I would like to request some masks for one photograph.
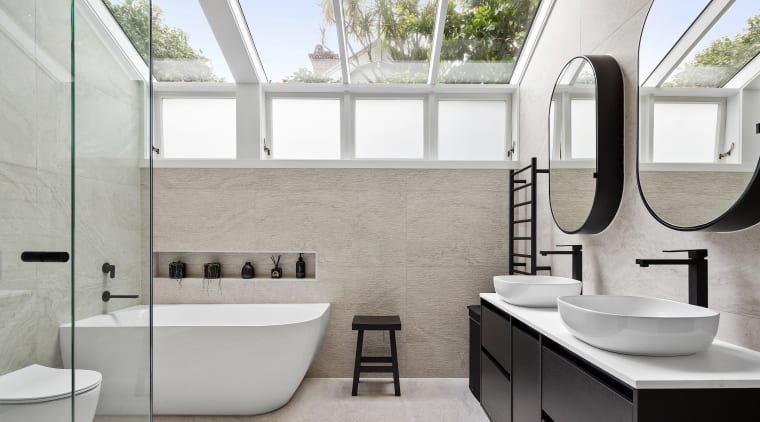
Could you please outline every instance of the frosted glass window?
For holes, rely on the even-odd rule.
[[[341,155],[340,128],[340,99],[272,99],[272,131],[273,159],[340,159]]]
[[[165,158],[178,158],[193,159],[197,158],[214,159],[232,159],[236,157],[236,106],[235,99],[229,98],[215,99],[205,98],[201,99],[191,98],[173,98],[162,100],[162,145],[161,156]]]
[[[571,157],[574,159],[592,159],[596,158],[596,103],[594,99],[573,99],[571,102]]]
[[[507,106],[505,101],[440,101],[438,105],[439,109],[438,124],[438,160],[504,160],[507,131]]]
[[[719,105],[715,103],[668,103],[654,103],[653,132],[653,162],[695,163],[714,162],[716,142],[718,130]]]
[[[355,152],[357,158],[378,158],[419,159],[424,158],[424,109],[422,100],[357,100],[355,104]]]

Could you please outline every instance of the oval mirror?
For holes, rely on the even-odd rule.
[[[746,228],[760,221],[760,183],[756,182],[760,142],[760,25],[760,3],[756,0],[655,0],[651,6],[642,34],[639,50],[639,106],[638,177],[640,193],[650,213],[664,225],[677,230],[731,231]]]
[[[616,61],[608,56],[581,56],[570,60],[561,71],[553,90],[549,110],[549,192],[552,215],[558,227],[565,233],[598,233],[605,229],[613,219],[619,206],[623,187],[623,91],[622,75]]]

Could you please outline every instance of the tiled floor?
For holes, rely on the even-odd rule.
[[[440,378],[436,379],[401,379],[401,397],[393,397],[393,384],[385,381],[363,381],[359,388],[360,396],[351,397],[351,379],[306,378],[291,401],[285,407],[265,415],[217,417],[203,416],[155,416],[155,422],[349,422],[427,422],[488,422],[487,418],[477,401],[469,391],[467,379]],[[110,422],[114,419],[103,419]]]

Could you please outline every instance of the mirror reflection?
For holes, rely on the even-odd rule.
[[[596,170],[597,137],[596,80],[593,67],[585,58],[577,57],[570,61],[561,72],[554,89],[549,110],[550,180],[550,199],[555,220],[559,227],[565,232],[576,232],[583,226],[587,219],[593,204],[596,190],[595,174]]]
[[[671,227],[687,229],[708,225],[718,219],[732,207],[746,189],[755,171],[760,153],[760,138],[755,127],[760,120],[760,3],[756,0],[698,0],[686,2],[679,0],[655,0],[650,10],[642,35],[639,56],[639,181],[643,197],[654,214]]]

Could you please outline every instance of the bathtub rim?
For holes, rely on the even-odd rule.
[[[307,318],[296,321],[285,322],[281,323],[259,324],[221,324],[217,323],[211,324],[157,324],[154,315],[153,328],[185,328],[189,327],[204,328],[254,328],[277,327],[287,326],[307,323],[319,320],[329,314],[332,307],[331,302],[315,302],[313,303],[252,303],[248,304],[234,303],[228,304],[224,303],[182,304],[154,304],[154,309],[158,307],[208,307],[231,306],[294,306],[303,305],[322,306],[317,315],[312,318]],[[128,311],[148,310],[149,305],[134,305],[131,306],[101,314],[94,315],[75,321],[73,325],[74,329],[83,328],[149,328],[150,324],[146,321],[142,324],[103,324],[99,325],[89,324],[83,324],[83,321],[91,319],[101,319],[110,315]],[[72,323],[59,324],[59,329],[68,329],[72,327]]]

